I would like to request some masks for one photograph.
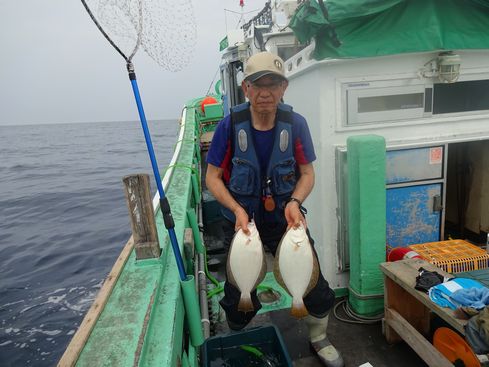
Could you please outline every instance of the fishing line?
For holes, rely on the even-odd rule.
[[[213,84],[220,70],[220,67],[218,67],[210,84],[208,89],[206,93],[206,95],[208,95]]]

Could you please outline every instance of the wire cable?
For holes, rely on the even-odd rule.
[[[353,311],[348,302],[347,297],[341,300],[334,306],[333,311],[334,316],[340,321],[347,323],[356,324],[375,324],[381,321],[384,315],[384,313],[372,316],[363,316],[358,314]],[[343,312],[348,318],[343,317],[339,316],[338,309],[341,305]]]
[[[209,95],[209,93],[218,73],[220,69],[220,67],[218,67],[212,80],[206,93],[206,95]]]

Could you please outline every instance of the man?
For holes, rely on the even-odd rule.
[[[292,111],[291,107],[280,103],[289,83],[283,72],[283,61],[277,56],[268,52],[261,52],[250,57],[246,64],[242,89],[249,102],[235,107],[217,126],[207,158],[208,167],[206,177],[207,187],[223,207],[223,215],[228,221],[232,232],[241,228],[245,233],[249,232],[247,226],[250,219],[254,219],[264,245],[274,254],[281,238],[288,228],[298,226],[301,222],[305,225],[302,203],[310,193],[314,185],[314,171],[312,162],[316,159],[307,123],[302,116]],[[336,297],[321,273],[317,284],[303,300],[310,315],[305,320],[309,328],[310,341],[324,365],[334,367],[344,366],[342,357],[329,341],[326,335],[329,313]],[[240,330],[249,323],[261,306],[255,290],[251,295],[255,311],[246,313],[236,310],[240,297],[239,290],[226,281],[224,289],[225,295],[220,303],[225,311],[229,327],[234,330]]]

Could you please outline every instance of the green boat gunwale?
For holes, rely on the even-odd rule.
[[[188,359],[187,355],[182,357],[184,321],[184,309],[177,268],[172,251],[169,248],[169,236],[164,226],[160,208],[158,193],[153,200],[159,241],[162,252],[160,258],[136,261],[132,237],[129,239],[80,326],[57,366],[112,365],[122,366],[135,365],[180,365],[182,358]],[[183,257],[184,230],[190,226],[187,217],[187,209],[196,209],[192,183],[193,167],[199,164],[200,155],[196,152],[198,146],[195,142],[198,134],[198,98],[189,102],[184,108],[181,117],[179,135],[174,154],[163,179],[163,185],[170,203],[175,223],[175,232]],[[189,343],[189,357],[196,363],[197,353]]]

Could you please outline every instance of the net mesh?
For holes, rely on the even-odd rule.
[[[166,0],[85,0],[86,3],[95,19],[115,45],[119,48],[126,58],[130,61],[140,47],[162,67],[170,71],[178,71],[188,64],[195,46],[196,34],[196,23],[191,0],[180,0],[176,1]]]

